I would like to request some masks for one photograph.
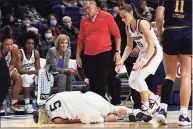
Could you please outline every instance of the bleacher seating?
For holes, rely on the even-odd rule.
[[[107,11],[112,14],[113,14],[113,9],[112,8],[108,8],[108,10]]]
[[[81,16],[81,17],[85,16],[86,13],[85,12],[83,8],[79,8],[79,12]]]

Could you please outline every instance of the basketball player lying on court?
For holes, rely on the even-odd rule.
[[[34,113],[33,117],[35,122],[39,124],[46,124],[50,123],[61,124],[84,123],[90,124],[89,123],[110,122],[114,122],[124,117],[123,121],[128,121],[129,115],[133,113],[136,118],[141,120],[145,122],[148,122],[153,118],[149,115],[147,115],[141,112],[141,110],[137,109],[130,109],[126,107],[122,106],[115,106],[111,104],[106,100],[99,95],[93,92],[87,91],[89,92],[83,93],[79,91],[69,91],[67,92],[61,92],[51,96],[47,99],[45,106],[45,108],[41,108],[37,111]]]

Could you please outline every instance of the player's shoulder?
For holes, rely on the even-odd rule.
[[[14,44],[12,46],[11,52],[16,52],[17,53],[19,49],[18,45]]]
[[[151,23],[147,20],[145,19],[141,19],[140,21],[139,19],[139,24],[137,25],[141,28],[145,28],[148,27],[148,29],[150,25],[151,27]]]

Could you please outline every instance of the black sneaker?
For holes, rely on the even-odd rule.
[[[144,122],[148,122],[152,120],[152,116],[144,113],[142,112],[140,112],[136,114],[136,118],[144,121]]]
[[[135,117],[135,115],[134,114],[130,114],[126,116],[124,116],[122,120],[125,122],[138,122],[142,121],[141,117],[140,119]]]
[[[179,125],[182,126],[186,126],[191,125],[191,123],[189,117],[186,117],[186,118],[182,115],[180,115],[179,118]]]

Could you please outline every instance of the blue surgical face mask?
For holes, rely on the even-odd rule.
[[[57,20],[50,20],[50,25],[55,26],[56,26],[57,22]]]
[[[50,33],[45,33],[46,40],[47,39],[51,39],[52,38],[52,34]]]

